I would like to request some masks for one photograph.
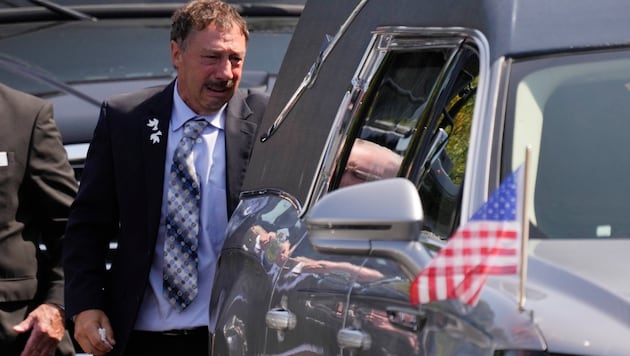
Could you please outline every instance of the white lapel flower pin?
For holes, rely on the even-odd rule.
[[[151,128],[153,132],[151,133],[150,137],[151,143],[155,144],[160,142],[160,137],[162,133],[158,128],[158,124],[159,122],[157,118],[153,118],[149,120],[148,119],[147,126]]]

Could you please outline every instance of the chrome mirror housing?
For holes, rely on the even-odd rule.
[[[315,249],[321,252],[351,255],[383,257],[393,259],[401,265],[411,277],[415,276],[431,258],[428,252],[418,240],[423,222],[423,212],[420,199],[416,188],[409,180],[402,178],[391,178],[342,188],[328,194],[318,201],[305,217],[308,237]]]

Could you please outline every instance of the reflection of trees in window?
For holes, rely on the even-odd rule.
[[[441,114],[450,116],[449,121],[452,121],[452,125],[447,131],[449,138],[445,149],[453,165],[452,170],[449,175],[452,182],[458,185],[463,184],[463,180],[469,143],[469,139],[473,112],[475,93],[478,81],[478,77],[450,100],[445,109],[446,113]]]
[[[425,224],[424,228],[443,238],[447,238],[457,226],[460,211],[459,200],[461,195],[470,137],[470,131],[477,85],[479,64],[477,54],[473,51],[465,50],[460,56],[455,68],[457,75],[452,82],[446,84],[444,93],[446,96],[438,109],[439,116],[437,117],[430,136],[431,142],[431,149],[419,185],[419,190],[425,215]]]

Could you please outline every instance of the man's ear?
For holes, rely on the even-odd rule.
[[[175,69],[178,69],[182,59],[183,52],[180,45],[175,41],[171,39],[170,44],[170,48],[171,60],[173,65]]]

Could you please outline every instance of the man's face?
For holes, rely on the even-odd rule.
[[[227,103],[236,91],[242,75],[242,68],[246,50],[246,41],[245,37],[236,26],[231,29],[227,29],[223,31],[218,31],[213,23],[200,31],[192,30],[183,44],[179,44],[174,41],[170,43],[172,61],[178,72],[178,92],[186,104],[197,113],[202,115],[214,113]]]

